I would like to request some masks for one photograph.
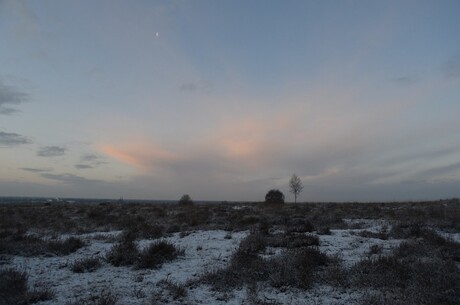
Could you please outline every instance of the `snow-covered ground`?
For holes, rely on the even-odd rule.
[[[165,279],[181,284],[197,278],[206,271],[225,266],[243,238],[247,236],[248,232],[232,232],[230,239],[229,232],[217,230],[215,231],[195,231],[185,236],[178,233],[164,239],[185,250],[185,255],[174,261],[165,264],[159,269],[137,269],[130,267],[115,267],[104,261],[102,267],[93,272],[83,273],[72,273],[70,266],[76,260],[96,256],[104,257],[113,244],[114,238],[122,232],[111,232],[76,235],[87,242],[87,246],[70,255],[50,257],[13,257],[4,267],[14,267],[28,272],[30,286],[48,285],[57,293],[53,300],[41,302],[40,305],[61,305],[98,294],[105,290],[111,290],[118,298],[117,304],[130,305],[152,304],[152,294],[167,294],[158,282]],[[388,228],[386,223],[373,220],[360,220],[360,229],[340,230],[331,230],[331,235],[319,235],[320,241],[319,250],[329,255],[340,256],[346,269],[362,259],[370,256],[370,248],[375,245],[381,246],[382,254],[388,253],[400,244],[401,240],[386,240],[362,237],[357,234],[363,230],[379,232]],[[255,287],[257,298],[265,302],[276,301],[282,304],[359,304],[359,300],[365,292],[316,284],[311,290],[290,289],[280,290],[265,286]],[[194,304],[249,304],[251,292],[247,288],[231,290],[227,293],[217,292],[206,285],[193,285],[188,288],[187,296],[183,299],[174,300],[170,298],[169,303]],[[140,240],[137,245],[142,248],[153,242],[152,240]],[[278,250],[274,250],[268,255],[277,255]]]

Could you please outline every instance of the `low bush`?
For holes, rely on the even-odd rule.
[[[0,240],[0,254],[18,255],[25,256],[33,256],[42,254],[46,253],[47,245],[45,241],[38,237],[31,235],[27,235],[22,232],[10,232]]]
[[[419,222],[409,223],[401,223],[401,222],[394,225],[393,226],[389,233],[389,236],[393,238],[400,239],[417,238],[422,237],[425,233],[427,229],[420,223]]]
[[[331,235],[332,233],[329,227],[322,227],[318,229],[317,234],[322,235]]]
[[[91,257],[89,258],[79,259],[75,261],[71,264],[71,270],[76,273],[79,273],[92,272],[100,268],[102,264],[101,263],[101,259],[98,257]]]
[[[68,237],[68,238],[62,241],[49,241],[47,244],[48,251],[56,255],[67,255],[76,251],[84,246],[85,244],[80,238],[74,237]]]
[[[187,289],[184,284],[181,284],[173,281],[169,279],[163,279],[158,282],[158,285],[163,287],[167,289],[173,298],[175,300],[185,298],[187,295]]]
[[[285,287],[293,287],[306,289],[312,286],[313,280],[313,272],[317,267],[326,265],[328,260],[326,255],[314,248],[302,248],[298,249],[291,249],[286,251],[280,256],[267,261],[267,267],[269,271],[269,284],[276,288]]]
[[[26,256],[49,255],[47,254],[60,255],[67,255],[76,251],[86,244],[80,239],[76,237],[70,237],[64,240],[45,240],[33,235],[27,235],[18,231],[17,233],[13,233],[7,237],[0,240],[0,253],[5,254]]]
[[[304,247],[287,249],[282,255],[267,259],[262,258],[259,254],[265,247],[266,241],[261,239],[261,234],[250,234],[247,238],[242,241],[239,248],[232,256],[228,266],[222,269],[213,270],[209,271],[202,276],[201,282],[212,285],[217,290],[224,291],[229,288],[240,287],[245,284],[249,284],[255,282],[266,282],[272,286],[277,288],[286,286],[306,289],[310,287],[313,282],[314,275],[313,274],[317,267],[325,265],[328,261],[327,256],[315,248],[309,247]]]
[[[358,235],[365,238],[373,238],[377,239],[386,240],[388,239],[388,235],[387,233],[382,231],[378,232],[374,232],[366,230],[363,230],[356,234]]]
[[[446,239],[439,235],[435,232],[430,230],[424,230],[424,233],[420,235],[421,237],[415,240],[411,240],[401,243],[399,247],[395,250],[395,255],[401,258],[411,258],[416,259],[425,257],[429,259],[435,258],[446,261],[451,260],[456,262],[460,262],[460,243],[454,242],[456,241]]]
[[[313,225],[310,221],[303,219],[292,219],[294,220],[290,220],[288,224],[286,229],[286,233],[298,233],[313,232],[315,229]]]
[[[179,256],[184,255],[184,250],[176,247],[176,246],[166,241],[162,240],[153,243],[144,249],[139,253],[139,260],[137,264],[137,268],[156,268],[160,267],[163,263],[171,261],[175,259]]]
[[[256,254],[264,250],[267,246],[266,235],[261,233],[257,231],[252,231],[248,236],[241,241],[239,247],[238,252],[240,252],[248,254]]]
[[[376,259],[366,259],[353,266],[349,273],[350,284],[355,287],[377,289],[377,293],[367,297],[364,304],[413,305],[418,304],[445,305],[457,305],[460,294],[460,271],[457,264],[451,259],[444,259],[433,254],[430,243],[422,239],[422,240],[403,243],[388,257],[381,256]]]
[[[134,240],[130,239],[125,239],[112,246],[106,255],[106,261],[115,266],[127,266],[136,264],[139,260],[139,251],[136,244],[135,244]]]
[[[267,246],[274,247],[278,247],[289,248],[289,249],[305,247],[314,246],[319,246],[319,240],[318,236],[314,235],[296,234],[289,234],[279,233],[270,236],[266,238],[266,242]]]
[[[381,245],[373,245],[369,248],[368,255],[378,255],[382,254],[383,250],[383,246]]]
[[[12,268],[0,270],[0,305],[24,305],[33,304],[42,301],[46,301],[54,298],[55,293],[51,288],[47,287],[40,289],[28,290],[28,274],[24,271],[19,271]]]
[[[49,287],[42,287],[44,288],[37,289],[31,290],[33,291],[28,291],[27,296],[27,303],[29,304],[33,304],[53,299],[55,296],[55,292]]]
[[[27,299],[27,289],[28,291],[27,281],[28,277],[26,272],[21,272],[14,269],[5,269],[0,271],[0,304],[3,305],[14,304],[18,304],[23,301]]]
[[[376,259],[366,259],[359,262],[351,268],[350,273],[352,284],[357,287],[390,288],[398,287],[403,288],[407,286],[410,275],[409,276],[410,269],[407,264],[406,264],[392,256],[389,257],[381,256]]]

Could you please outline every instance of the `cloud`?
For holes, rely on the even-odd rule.
[[[29,98],[28,94],[18,91],[12,87],[4,84],[0,80],[0,114],[7,115],[13,114],[18,111],[15,107],[12,107],[27,101]]]
[[[164,165],[172,164],[179,159],[178,155],[166,149],[142,139],[134,142],[129,141],[120,145],[101,144],[97,147],[100,152],[123,163],[130,165],[142,171],[151,171],[160,169]]]
[[[52,157],[61,156],[65,154],[66,150],[66,148],[57,146],[44,146],[46,147],[42,147],[38,150],[37,155],[41,157]]]
[[[75,163],[75,168],[79,170],[90,169],[92,169],[104,164],[108,163],[102,159],[104,158],[96,154],[85,154],[80,157],[80,162],[76,164]]]
[[[93,162],[99,160],[101,157],[95,154],[86,154],[81,157],[82,162]]]
[[[388,158],[383,162],[384,166],[391,166],[393,165],[400,166],[406,163],[412,163],[417,161],[421,161],[426,162],[432,160],[436,160],[444,158],[449,156],[458,154],[460,147],[447,147],[449,148],[440,149],[425,151],[419,151],[401,154]]]
[[[7,147],[20,145],[25,144],[29,144],[33,142],[28,138],[24,136],[15,133],[11,133],[1,132],[0,130],[0,147]]]
[[[446,62],[442,67],[442,70],[446,79],[456,79],[460,78],[460,54],[457,54]]]
[[[458,163],[455,163],[443,166],[439,166],[435,167],[425,170],[420,171],[417,173],[417,177],[422,178],[427,180],[431,180],[440,176],[457,171],[460,169],[460,162],[456,162]]]
[[[64,174],[58,174],[42,173],[40,176],[47,179],[52,180],[59,181],[66,184],[80,184],[84,183],[85,184],[102,182],[102,180],[90,179],[72,174],[68,173]]]
[[[53,169],[45,168],[19,168],[22,170],[34,173],[40,173],[49,172]]]
[[[77,164],[76,163],[75,168],[80,170],[83,169],[93,169],[94,167],[94,166],[86,164]]]

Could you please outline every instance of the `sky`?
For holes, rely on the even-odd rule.
[[[292,174],[298,175],[305,186],[297,201],[369,201],[424,200],[460,197],[460,2],[455,0],[339,1],[210,1],[30,0],[0,0],[0,196],[36,196],[176,200],[186,193],[196,200],[261,201],[269,189],[281,189],[289,202],[294,200],[287,183]]]

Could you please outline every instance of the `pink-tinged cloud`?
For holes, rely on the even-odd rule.
[[[142,144],[131,143],[131,144],[126,143],[122,145],[115,145],[103,144],[97,146],[98,151],[118,161],[136,168],[142,171],[151,171],[163,167],[165,164],[170,165],[180,158],[174,153],[161,148],[157,147],[152,144],[143,142]]]
[[[286,133],[289,127],[289,123],[284,117],[276,118],[261,119],[254,117],[237,120],[230,120],[222,123],[213,133],[207,146],[213,147],[213,150],[223,158],[244,163],[246,165],[255,166],[259,165],[276,153],[283,146],[282,142],[282,138],[287,135]]]

